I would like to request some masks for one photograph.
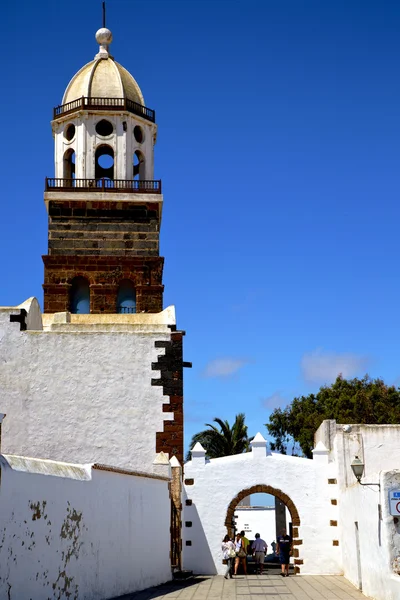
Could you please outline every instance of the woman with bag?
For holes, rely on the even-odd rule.
[[[225,575],[224,574],[225,579],[228,579],[228,574],[232,579],[233,575],[232,574],[234,561],[236,556],[235,547],[232,541],[230,540],[229,535],[225,535],[225,536],[222,542],[223,560],[226,561],[227,569]]]
[[[234,574],[237,575],[238,568],[240,563],[242,563],[244,574],[247,575],[246,553],[243,546],[242,538],[240,533],[237,533],[235,540],[235,548],[236,554]]]

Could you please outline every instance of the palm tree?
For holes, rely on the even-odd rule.
[[[208,458],[215,458],[248,452],[250,448],[250,440],[247,433],[247,427],[245,424],[245,417],[244,413],[239,413],[236,417],[232,428],[227,420],[224,421],[218,418],[214,418],[220,429],[214,425],[206,423],[206,425],[209,429],[204,430],[198,433],[193,436],[190,445],[190,449],[187,455],[187,460],[190,460],[190,451],[198,441],[204,447]]]

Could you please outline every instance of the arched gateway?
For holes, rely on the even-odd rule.
[[[283,492],[279,489],[274,488],[268,485],[260,484],[247,489],[242,490],[229,504],[225,521],[225,525],[231,534],[231,525],[235,510],[238,504],[246,497],[256,493],[264,493],[273,495],[284,503],[290,512],[293,526],[298,528],[300,525],[300,518],[296,507],[288,495]]]
[[[336,467],[328,462],[328,452],[325,447],[316,449],[312,460],[304,458],[272,454],[267,449],[267,441],[258,433],[252,443],[252,452],[206,460],[204,448],[197,444],[192,451],[192,460],[184,465],[183,540],[183,567],[200,574],[223,574],[221,542],[227,531],[232,535],[235,510],[242,499],[252,494],[263,493],[271,494],[286,506],[291,516],[293,543],[293,560],[296,573],[307,574],[321,573],[328,574],[339,574],[342,568],[337,525],[338,519],[336,495]]]
[[[240,502],[245,498],[253,494],[260,493],[264,493],[272,495],[276,498],[283,502],[289,511],[293,528],[293,542],[294,546],[298,545],[298,533],[300,525],[300,517],[297,509],[295,505],[288,495],[281,490],[265,484],[258,484],[242,490],[233,498],[229,505],[226,513],[225,524],[229,535],[232,537],[234,534],[233,524],[234,520],[234,514]],[[300,557],[298,548],[294,548],[293,552],[294,560],[294,568],[296,573],[300,573],[300,566],[303,562]]]

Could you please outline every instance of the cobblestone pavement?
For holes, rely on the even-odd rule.
[[[170,582],[160,586],[118,598],[118,600],[261,600],[265,597],[265,600],[366,600],[366,596],[359,591],[343,577],[337,576],[292,576],[285,578],[276,573],[259,576],[255,575],[239,576],[231,580],[225,580],[223,576],[205,577],[195,577],[189,580]]]

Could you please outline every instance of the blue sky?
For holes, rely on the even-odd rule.
[[[400,302],[399,262],[400,4],[394,1],[204,0],[108,0],[107,23],[114,35],[112,54],[136,77],[149,107],[156,110],[159,129],[155,158],[155,176],[163,180],[164,200],[161,251],[165,258],[165,305],[176,304],[179,327],[186,330],[185,359],[193,362],[193,369],[185,372],[186,439],[217,416],[231,421],[238,412],[245,412],[250,433],[263,432],[271,410],[332,381],[340,371],[345,376],[370,374],[398,384],[400,373],[398,354],[398,318]],[[22,0],[3,11],[2,58],[2,181],[0,233],[0,305],[14,305],[35,294],[42,303],[43,266],[40,255],[47,253],[47,222],[43,199],[44,177],[54,173],[50,117],[72,75],[96,53],[95,31],[101,24],[101,1],[87,0],[64,3]]]

